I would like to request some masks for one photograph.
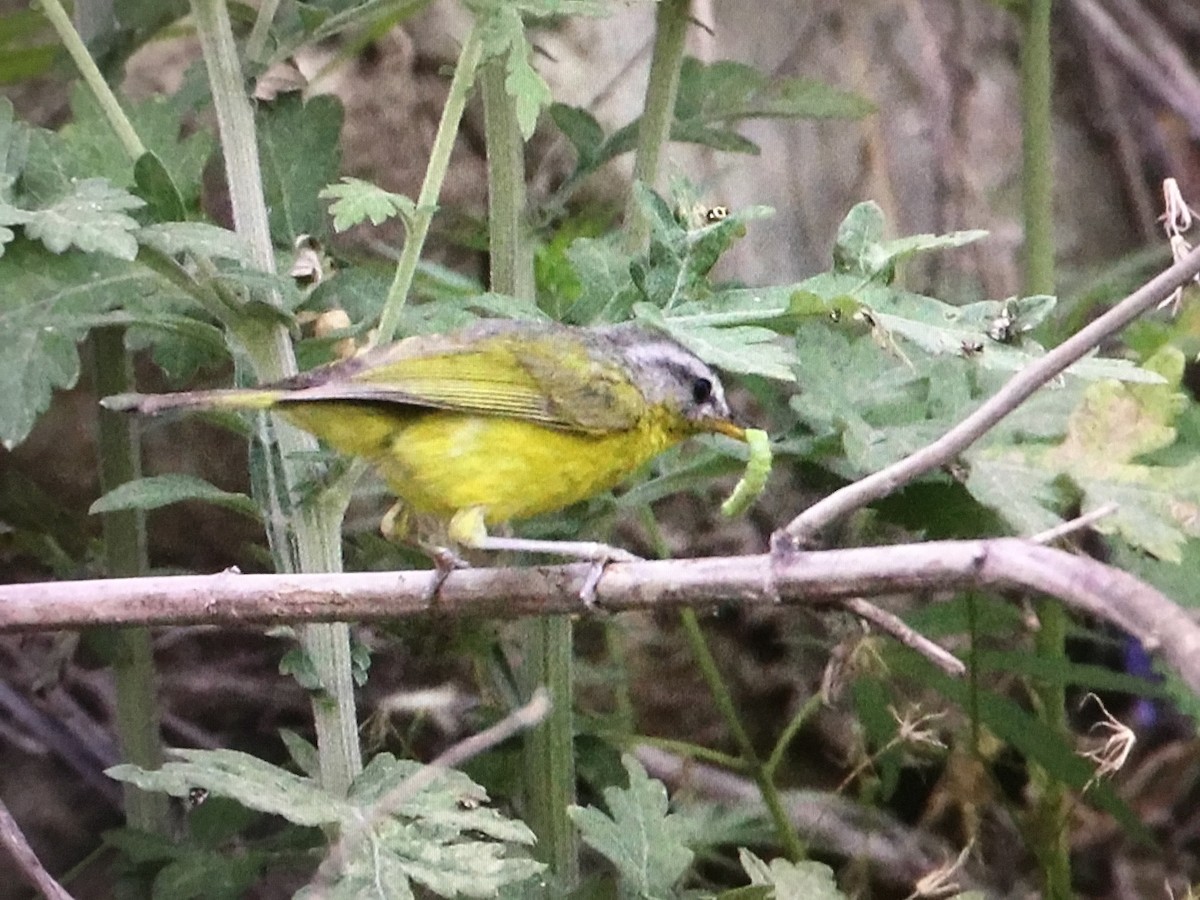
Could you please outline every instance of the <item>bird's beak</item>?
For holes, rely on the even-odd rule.
[[[742,427],[727,419],[713,419],[707,423],[710,430],[715,433],[719,433],[727,436],[739,441],[746,442],[745,431]]]

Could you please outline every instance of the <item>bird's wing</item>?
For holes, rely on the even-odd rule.
[[[592,350],[567,329],[515,338],[505,329],[468,340],[451,335],[406,340],[333,366],[313,371],[289,382],[279,401],[283,404],[316,400],[383,402],[525,419],[568,430],[596,432],[629,428],[638,420],[642,398],[614,360]]]

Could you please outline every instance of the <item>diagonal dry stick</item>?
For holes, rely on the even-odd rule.
[[[5,804],[0,800],[0,846],[5,847],[28,883],[37,889],[48,900],[72,900],[71,896],[43,867]]]

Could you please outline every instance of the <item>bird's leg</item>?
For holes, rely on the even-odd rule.
[[[580,593],[580,599],[590,607],[594,606],[596,588],[606,566],[611,563],[637,562],[641,559],[628,551],[599,542],[542,540],[492,536],[487,533],[483,507],[473,507],[456,512],[449,526],[449,535],[453,541],[473,549],[559,555],[588,561],[593,564]]]
[[[439,593],[449,574],[457,569],[468,568],[470,564],[450,548],[414,538],[410,534],[407,512],[402,501],[398,501],[384,515],[380,528],[383,535],[389,541],[408,544],[415,547],[431,559],[434,565],[434,573],[432,583],[426,591],[424,599],[427,603],[435,603]]]

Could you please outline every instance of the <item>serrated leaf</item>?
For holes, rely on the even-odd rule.
[[[666,331],[706,362],[730,373],[746,375],[757,375],[775,380],[788,382],[795,381],[793,369],[796,358],[777,333],[769,329],[756,326],[713,327],[689,321],[688,317],[665,317],[654,307],[640,303],[634,309],[636,319],[647,321]]]
[[[1056,300],[1043,295],[999,301],[983,301],[958,307],[927,296],[899,290],[855,275],[826,273],[792,286],[793,315],[826,315],[838,317],[844,324],[863,323],[872,330],[878,343],[889,347],[899,356],[900,338],[926,353],[968,360],[973,367],[1015,373],[1046,353],[1044,348],[1029,338],[1027,333],[1051,311]],[[1067,374],[1085,379],[1117,378],[1123,381],[1162,384],[1162,375],[1124,360],[1088,357],[1067,368]]]
[[[163,222],[149,225],[139,230],[136,236],[139,243],[172,257],[187,253],[203,258],[233,260],[247,266],[252,265],[252,255],[246,242],[234,232],[213,224],[201,222]]]
[[[0,355],[0,441],[10,448],[25,438],[55,389],[73,386],[79,374],[78,340],[111,310],[135,299],[150,306],[167,307],[173,303],[190,303],[190,299],[159,275],[139,265],[104,256],[69,252],[57,256],[29,241],[18,239],[0,259],[0,279],[6,287],[0,298],[0,330],[5,336],[5,352]]]
[[[387,191],[370,182],[344,175],[339,183],[329,185],[320,191],[319,198],[334,201],[330,206],[335,231],[341,232],[366,220],[377,226],[395,216],[400,216],[408,228],[416,211],[415,203],[406,196]]]
[[[636,288],[646,300],[668,312],[677,305],[696,300],[711,293],[707,276],[719,258],[735,241],[744,235],[749,220],[771,214],[768,207],[751,207],[733,211],[723,218],[694,227],[684,220],[685,216],[676,214],[659,195],[640,183],[634,183],[634,195],[650,227],[650,247],[645,257],[635,259],[630,265],[630,275]],[[686,197],[676,197],[686,213],[690,206]]]
[[[37,195],[45,202],[47,195],[63,191],[71,179],[102,177],[121,188],[131,188],[136,184],[135,166],[92,92],[80,81],[73,90],[71,97],[72,121],[53,134],[44,133],[48,140],[29,174]],[[215,142],[208,130],[200,129],[182,137],[184,113],[173,98],[159,96],[135,103],[121,101],[138,138],[162,165],[179,197],[186,206],[194,205],[199,195],[204,167],[215,149]]]
[[[846,895],[839,890],[832,869],[821,863],[813,861],[794,862],[784,859],[774,859],[768,864],[746,849],[742,847],[739,851],[739,859],[744,870],[750,878],[752,885],[770,885],[773,889],[773,896],[779,900],[845,900]]]
[[[563,320],[576,324],[591,324],[617,322],[627,319],[638,296],[630,276],[628,255],[623,252],[614,238],[578,238],[566,249],[566,256],[573,269],[580,286],[580,293],[573,303],[564,313]]]
[[[132,260],[137,254],[137,243],[133,235],[139,224],[123,211],[143,207],[144,201],[102,179],[90,178],[75,182],[72,191],[45,208],[33,209],[25,225],[25,236],[40,241],[53,253],[61,253],[72,247],[88,252],[99,252],[125,260]]]
[[[194,476],[176,474],[140,478],[127,482],[108,492],[94,502],[88,511],[91,515],[123,510],[152,510],[174,503],[192,500],[207,502],[238,512],[256,520],[261,518],[258,506],[252,499],[244,494],[222,490],[204,480]]]
[[[203,750],[183,749],[175,752],[186,761],[165,763],[159,770],[146,770],[125,763],[106,770],[106,774],[117,780],[134,784],[148,791],[164,792],[177,797],[187,797],[193,788],[200,787],[215,795],[232,798],[251,809],[281,816],[296,824],[307,826],[328,826],[348,821],[352,814],[346,802],[336,799],[321,789],[319,784],[308,778],[295,775],[248,754],[230,750]]]
[[[983,231],[965,231],[942,235],[922,234],[891,240],[884,240],[884,217],[882,209],[872,201],[865,201],[852,208],[839,227],[833,252],[834,272],[890,283],[897,264],[915,253],[962,246],[985,237],[987,233]]]
[[[668,800],[665,786],[650,778],[635,758],[627,754],[623,760],[629,779],[629,788],[610,787],[603,791],[608,814],[593,807],[570,807],[570,814],[585,843],[610,860],[630,887],[640,896],[650,898],[670,896],[675,885],[690,865],[693,853],[686,845],[687,828],[681,816],[668,812]]]
[[[326,234],[326,221],[319,195],[321,190],[337,178],[340,161],[339,139],[343,116],[342,107],[336,99],[327,95],[314,97],[305,102],[296,93],[288,93],[258,107],[259,146],[263,169],[264,188],[269,208],[271,234],[276,243],[291,246],[297,237],[304,234],[322,236]]]
[[[509,52],[506,68],[505,90],[515,100],[515,110],[519,129],[524,140],[528,141],[533,136],[541,110],[552,102],[553,96],[547,83],[530,62],[531,50],[522,38],[520,43],[514,43]]]
[[[1185,540],[1200,535],[1200,461],[1191,458],[1179,466],[1152,465],[1137,460],[1175,442],[1175,421],[1187,400],[1177,389],[1184,358],[1170,347],[1148,362],[1146,369],[1163,377],[1166,383],[1151,385],[1103,381],[1090,385],[1068,422],[1066,435],[1059,444],[980,448],[967,454],[972,470],[966,486],[983,502],[993,506],[1025,534],[1056,524],[1058,518],[1039,510],[1045,500],[1057,493],[1060,485],[1069,482],[1081,493],[1083,513],[1105,504],[1116,504],[1116,510],[1093,526],[1103,533],[1118,534],[1133,546],[1167,561],[1179,561]]]
[[[682,63],[676,119],[709,122],[759,118],[850,119],[861,118],[875,111],[875,106],[859,96],[810,79],[794,78],[770,78],[749,65],[732,61],[718,61],[708,64],[687,56]]]

